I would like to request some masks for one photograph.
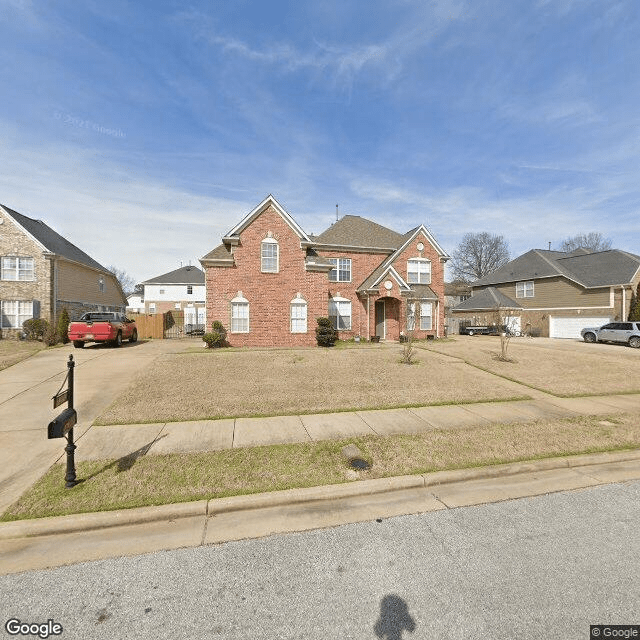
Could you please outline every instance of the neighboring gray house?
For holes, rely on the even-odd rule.
[[[631,299],[640,282],[640,256],[619,250],[592,252],[582,248],[568,253],[548,250],[531,250],[471,284],[473,296],[456,306],[451,312],[460,319],[475,324],[491,323],[497,306],[507,310],[512,328],[523,331],[531,330],[542,336],[564,338],[580,338],[580,328],[588,326],[599,326],[613,320],[627,320]]]
[[[21,330],[23,321],[36,317],[43,317],[53,324],[62,309],[66,307],[72,319],[86,311],[110,311],[125,312],[126,300],[116,276],[40,220],[30,218],[0,204],[0,330],[4,335]]]
[[[444,286],[445,304],[445,319],[447,335],[457,334],[459,331],[459,318],[452,314],[452,309],[465,300],[471,297],[471,289],[468,283],[461,281],[455,281],[451,282],[445,282]]]

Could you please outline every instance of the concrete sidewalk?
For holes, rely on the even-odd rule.
[[[493,423],[509,423],[580,416],[638,412],[640,408],[640,394],[569,398],[548,397],[521,401],[493,402],[411,408],[256,418],[241,418],[203,421],[124,425],[94,426],[84,431],[77,440],[76,460],[85,460],[122,458],[135,452],[147,454],[186,453],[255,446],[337,439],[366,435],[416,434],[435,429],[454,429]]]
[[[587,455],[420,475],[352,482],[344,484],[161,506],[5,523],[0,523],[0,574],[37,570],[86,561],[251,538],[337,526],[345,524],[468,506],[564,491],[582,490],[603,484],[640,480],[640,450],[616,453]]]

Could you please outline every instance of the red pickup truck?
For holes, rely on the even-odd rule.
[[[123,340],[127,340],[132,343],[137,341],[137,330],[135,321],[127,319],[123,314],[112,312],[89,312],[81,316],[80,320],[71,322],[68,328],[68,336],[75,348],[82,348],[88,342],[107,342],[117,347],[121,346]]]

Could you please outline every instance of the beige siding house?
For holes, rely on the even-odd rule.
[[[459,304],[451,312],[464,324],[491,324],[495,319],[497,306],[508,312],[510,327],[514,329],[547,337],[580,338],[580,328],[588,326],[599,326],[610,321],[627,319],[631,300],[640,283],[640,256],[619,250],[591,252],[584,248],[567,253],[557,251],[531,250],[488,275],[472,283],[473,296]]]
[[[126,299],[115,276],[92,258],[41,221],[28,217],[0,204],[0,330],[3,335],[20,332],[24,320],[41,317],[53,323],[63,308],[67,309],[71,318],[77,317],[85,311],[125,311]]]

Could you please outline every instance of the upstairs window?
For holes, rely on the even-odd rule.
[[[528,281],[516,283],[516,298],[525,298],[534,297],[534,281]]]
[[[329,272],[329,281],[336,282],[351,282],[351,259],[339,258],[331,258],[327,261],[335,266]]]
[[[261,271],[264,273],[277,273],[279,270],[279,246],[277,241],[272,238],[265,238],[261,244]]]
[[[2,280],[19,281],[34,281],[34,258],[4,257],[2,259]]]
[[[191,285],[187,285],[187,294],[189,295],[193,294],[193,286]]]
[[[410,284],[431,284],[431,263],[428,259],[417,258],[415,259],[411,259],[407,261],[407,282]]]
[[[106,289],[105,285],[105,281],[104,278],[100,277],[98,281],[98,286],[99,292],[104,293]]]

